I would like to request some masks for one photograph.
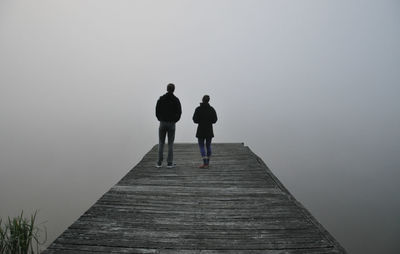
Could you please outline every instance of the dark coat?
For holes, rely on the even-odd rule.
[[[207,103],[201,103],[199,107],[197,107],[194,113],[193,118],[194,123],[198,124],[196,135],[197,138],[207,138],[214,137],[213,128],[213,124],[217,122],[217,116],[216,112],[212,106],[211,106]]]
[[[179,99],[172,93],[166,93],[158,99],[156,106],[156,116],[159,121],[174,122],[178,122],[180,119],[182,113],[181,106]]]

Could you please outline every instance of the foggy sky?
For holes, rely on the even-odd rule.
[[[176,84],[175,94],[181,99],[183,111],[182,119],[177,125],[176,142],[195,142],[195,126],[190,118],[204,94],[210,94],[210,104],[217,110],[219,121],[215,126],[215,142],[243,142],[262,158],[285,185],[351,253],[375,253],[382,249],[389,253],[397,253],[400,249],[397,239],[400,234],[399,212],[400,146],[400,1],[256,1],[212,0],[198,1],[106,1],[102,0],[26,1],[1,0],[0,8],[0,216],[16,214],[21,210],[41,209],[42,220],[49,220],[49,233],[58,234],[133,167],[157,141],[157,120],[154,115],[156,99],[166,91],[166,85],[171,82]],[[68,218],[62,222],[60,214]]]

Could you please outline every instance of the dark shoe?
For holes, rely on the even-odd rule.
[[[161,162],[157,162],[156,164],[156,168],[161,168],[162,167],[162,163]]]
[[[175,163],[168,163],[167,168],[173,168],[177,165]]]

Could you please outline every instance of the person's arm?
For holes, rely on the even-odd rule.
[[[212,122],[213,124],[217,122],[218,118],[217,119],[217,114],[214,108],[212,108],[213,114]]]
[[[179,121],[181,117],[182,111],[181,105],[179,99],[177,99],[177,108],[176,121],[174,122],[178,122]]]
[[[192,118],[194,123],[198,124],[199,122],[199,116],[198,109],[197,107]]]
[[[155,113],[158,120],[160,120],[160,99],[158,99],[156,105]]]

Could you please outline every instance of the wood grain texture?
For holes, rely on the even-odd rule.
[[[176,167],[171,169],[165,167],[155,168],[157,157],[157,146],[153,147],[138,164],[49,246],[43,253],[47,254],[60,253],[197,253],[205,254],[224,253],[241,253],[248,254],[269,253],[273,254],[282,253],[294,254],[301,253],[347,253],[340,245],[288,191],[272,173],[261,159],[247,147],[238,143],[214,143],[210,169],[198,169],[201,161],[197,144],[175,144],[174,153]]]

